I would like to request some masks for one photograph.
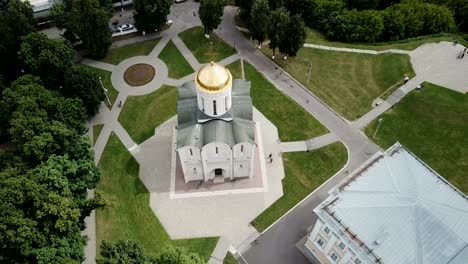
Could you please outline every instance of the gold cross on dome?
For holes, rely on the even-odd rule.
[[[213,64],[214,62],[214,56],[215,54],[213,48],[213,42],[210,42],[208,52],[210,63]]]

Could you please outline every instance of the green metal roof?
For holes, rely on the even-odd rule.
[[[193,81],[186,83],[179,87],[178,112],[178,117],[177,148],[188,146],[193,146],[201,148],[205,145],[214,142],[222,142],[232,146],[241,142],[254,142],[254,123],[252,120],[252,101],[250,95],[250,82],[243,80],[237,79],[233,81],[232,94],[232,105],[231,109],[227,115],[232,117],[232,121],[225,121],[219,118],[208,117],[212,120],[200,124],[197,120],[197,115],[203,115],[197,107],[197,97],[195,85]]]

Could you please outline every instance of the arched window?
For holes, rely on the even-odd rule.
[[[241,144],[241,152],[243,152],[244,148],[243,144],[242,146]]]
[[[228,108],[228,102],[227,98],[228,98],[226,95],[225,100],[225,109],[227,112]]]
[[[217,115],[216,100],[213,100],[213,115]]]
[[[190,150],[190,155],[193,156],[193,152],[192,149],[188,149]]]
[[[204,98],[202,97],[201,97],[202,111],[203,112],[205,112]]]
[[[194,174],[198,173],[197,172],[196,168],[193,168],[193,169]]]
[[[216,154],[218,154],[218,147],[215,148]]]

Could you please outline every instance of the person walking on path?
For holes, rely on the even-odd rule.
[[[460,57],[460,59],[463,59],[465,55],[466,51],[467,53],[467,48],[464,48],[464,49]]]
[[[409,80],[409,78],[407,74],[405,74],[404,77],[404,84],[406,84]]]

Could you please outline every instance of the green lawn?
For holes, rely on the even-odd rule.
[[[374,55],[332,51],[307,48],[302,48],[299,52],[296,57],[291,57],[284,61],[279,55],[275,59],[276,64],[277,63],[290,74],[341,115],[349,120],[357,119],[372,109],[372,102],[380,95],[394,85],[402,81],[405,73],[411,77],[415,75],[408,55],[394,54],[390,54]],[[261,50],[271,58],[271,50],[266,47]],[[309,62],[312,62],[312,68],[309,82],[308,83]]]
[[[111,205],[104,209],[96,210],[96,222],[97,242],[98,248],[103,240],[116,241],[116,240],[127,239],[139,241],[143,245],[145,252],[152,256],[157,255],[158,251],[168,245],[174,245],[184,247],[191,252],[196,252],[207,260],[211,254],[217,242],[218,238],[205,238],[185,240],[171,240],[169,236],[149,206],[149,193],[138,177],[139,173],[139,165],[119,140],[115,134],[112,134],[109,139],[98,165],[102,173],[101,179],[97,187],[98,191],[102,192],[104,198],[110,201]]]
[[[98,137],[99,136],[104,125],[105,124],[100,124],[98,125],[94,125],[93,128],[93,146],[96,142]]]
[[[177,88],[169,86],[163,86],[151,94],[140,96],[134,96],[128,97],[118,119],[121,124],[127,131],[134,141],[138,144],[152,136],[155,128],[176,114],[177,102],[178,95]]]
[[[313,29],[307,28],[307,38],[305,42],[307,43],[337,47],[354,48],[358,49],[381,50],[392,49],[413,50],[422,45],[428,43],[436,43],[442,41],[447,41],[451,42],[456,41],[465,46],[468,46],[468,42],[458,35],[444,33],[435,35],[416,37],[398,41],[390,42],[364,43],[346,43],[328,40],[323,34]]]
[[[116,90],[112,84],[111,79],[111,72],[104,70],[84,65],[88,68],[88,69],[94,72],[99,76],[101,77],[101,80],[103,85],[107,90],[107,94],[109,98],[111,105],[109,106],[106,98],[104,101],[109,108],[111,108],[115,101],[118,95],[118,91]]]
[[[244,61],[244,66],[245,76],[247,80],[251,81],[251,94],[254,106],[274,124],[277,126],[281,141],[292,141],[309,139],[329,132],[325,127],[298,104],[286,95],[273,86],[268,80],[251,65]],[[235,78],[240,78],[240,62],[235,62],[227,67],[231,72]]]
[[[464,95],[432,84],[426,83],[423,91],[414,91],[409,94],[392,109],[382,115],[383,121],[375,138],[372,138],[377,125],[377,121],[372,122],[365,130],[366,134],[385,150],[397,141],[400,142],[455,186],[467,195],[468,191],[468,94]]]
[[[238,264],[238,262],[236,258],[228,251],[224,259],[223,264]]]
[[[204,36],[204,31],[203,27],[194,27],[183,32],[179,34],[179,36],[185,44],[191,51],[200,63],[208,63],[210,60],[209,50],[209,46],[210,42],[213,42],[214,61],[218,62],[234,54],[235,54],[235,50],[227,44],[214,34],[211,34],[210,39],[206,39]]]
[[[284,195],[265,211],[256,218],[252,223],[260,233],[272,224],[289,210],[337,172],[344,166],[347,160],[347,151],[345,147],[342,143],[338,142],[310,152],[301,152],[283,153],[283,159],[286,175],[282,182]]]
[[[181,53],[177,48],[172,41],[169,41],[165,47],[160,53],[159,57],[167,66],[169,71],[168,75],[170,78],[177,79],[181,78],[192,73],[194,71],[190,65],[185,59]]]
[[[106,56],[101,61],[112,64],[117,64],[126,59],[131,57],[143,55],[147,55],[151,52],[158,42],[159,42],[160,38],[149,40],[116,48],[109,49]]]

